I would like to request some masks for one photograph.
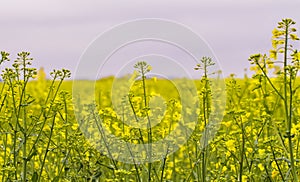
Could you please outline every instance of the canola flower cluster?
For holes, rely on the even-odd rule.
[[[298,89],[300,85],[298,74],[300,55],[299,51],[292,46],[294,41],[298,40],[292,19],[284,19],[273,32],[272,43],[273,48],[268,55],[257,54],[250,56],[251,70],[255,72],[253,77],[235,78],[234,74],[225,80],[226,88],[226,97],[221,94],[223,89],[220,84],[223,80],[218,76],[210,78],[209,68],[214,66],[213,59],[204,56],[194,70],[199,70],[200,79],[192,81],[196,88],[196,95],[183,95],[178,88],[193,89],[188,80],[182,79],[167,80],[147,77],[147,73],[151,72],[151,66],[144,62],[138,62],[135,66],[136,71],[128,78],[119,78],[109,77],[95,82],[95,95],[86,95],[95,99],[95,103],[86,103],[84,99],[79,97],[72,97],[72,82],[64,79],[71,77],[69,70],[55,70],[50,74],[53,79],[47,80],[43,69],[37,70],[31,66],[32,59],[27,51],[19,53],[11,68],[4,68],[0,77],[4,80],[0,84],[0,181],[145,181],[295,181],[299,180],[300,162],[300,97]],[[150,144],[163,140],[175,130],[180,137],[174,138],[167,143],[179,149],[172,152],[163,150],[160,159],[147,163],[143,163],[134,158],[135,151],[129,147],[111,151],[110,138],[105,131],[129,144]],[[158,150],[149,146],[139,154],[145,158],[157,155]],[[1,52],[1,66],[10,59],[8,53]],[[117,160],[122,152],[127,152],[129,163]],[[85,85],[90,81],[79,81],[84,93]],[[111,91],[114,83],[118,83],[118,89]],[[216,130],[214,137],[210,138],[210,132]],[[214,120],[221,120],[220,124],[213,123]],[[226,105],[222,103],[222,98],[226,98]],[[213,114],[219,111],[221,116]],[[185,129],[176,131],[177,127]],[[128,79],[131,84],[127,87]],[[192,134],[186,138],[187,133]],[[179,145],[175,142],[182,141]]]

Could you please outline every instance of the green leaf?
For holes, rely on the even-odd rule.
[[[59,176],[58,176],[54,177],[55,178],[51,181],[54,182],[58,182],[59,180]]]
[[[37,151],[35,147],[33,148],[33,152],[28,156],[27,161],[30,161],[31,160],[33,156],[37,155]]]
[[[32,182],[37,182],[38,180],[38,173],[36,172],[34,172],[32,176]]]

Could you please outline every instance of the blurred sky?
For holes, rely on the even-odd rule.
[[[66,68],[74,72],[81,55],[91,42],[100,34],[114,26],[131,20],[145,18],[160,18],[174,21],[187,26],[202,37],[209,45],[218,59],[225,77],[234,72],[238,76],[242,77],[244,73],[244,68],[248,68],[250,65],[247,60],[250,55],[254,53],[267,53],[271,46],[271,32],[277,26],[277,22],[284,18],[292,18],[297,22],[296,27],[300,31],[300,1],[296,0],[250,0],[244,1],[224,0],[194,1],[156,0],[147,1],[135,0],[130,1],[128,0],[117,1],[109,0],[101,0],[97,1],[87,0],[57,1],[59,0],[43,1],[20,1],[12,0],[8,1],[0,0],[0,50],[4,50],[11,53],[11,58],[15,58],[16,54],[21,51],[27,51],[31,52],[36,67],[44,67],[48,73],[55,68]],[[107,68],[105,74],[116,74],[116,70]],[[85,78],[90,78],[88,71]]]

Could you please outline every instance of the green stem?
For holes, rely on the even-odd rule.
[[[12,96],[13,105],[14,113],[16,121],[15,126],[13,129],[14,130],[13,147],[13,163],[16,170],[15,171],[15,180],[18,180],[18,175],[17,177],[18,170],[17,161],[17,157],[16,153],[17,154],[16,150],[17,138],[18,128],[22,128],[21,127],[18,120],[17,109],[15,95],[14,86],[12,82],[11,78],[9,78],[9,84]]]
[[[168,148],[166,154],[163,159],[163,164],[162,168],[160,181],[163,182],[163,180],[165,168],[167,158],[168,152],[169,149]],[[174,163],[174,165],[175,165],[175,164]]]
[[[292,107],[292,102],[288,103],[289,98],[288,97],[288,90],[287,71],[287,65],[288,57],[287,59],[288,53],[288,39],[289,31],[288,33],[289,28],[289,24],[287,23],[285,27],[285,35],[284,54],[284,98],[285,114],[287,125],[287,134],[289,146],[289,150],[291,165],[291,169],[294,181],[298,181],[298,178],[296,173],[295,164],[293,153],[293,146],[291,133],[292,125],[292,113],[291,115],[292,110],[288,108],[290,107],[288,105],[289,103],[291,109]],[[292,101],[292,95],[290,95],[290,101]],[[290,77],[292,76],[291,74]]]
[[[148,137],[148,156],[149,160],[148,167],[148,181],[151,181],[151,176],[152,164],[151,160],[152,154],[152,128],[150,119],[148,114],[148,110],[147,97],[146,90],[145,75],[145,71],[143,66],[141,65],[142,84],[143,88],[144,102],[144,106],[146,110],[146,114],[148,122],[148,130],[149,128]]]
[[[241,154],[240,164],[239,173],[239,181],[242,182],[243,170],[244,157],[245,149],[245,135],[244,126],[242,122],[242,118],[241,121],[241,126],[240,126],[242,130],[242,142],[241,151],[242,149]]]
[[[139,182],[141,182],[141,180],[139,172],[138,167],[135,160],[129,145],[127,141],[126,143],[127,147],[129,151],[134,164],[135,169],[138,181]]]
[[[92,108],[93,112],[93,116],[97,126],[97,128],[100,133],[102,139],[103,139],[105,147],[106,147],[108,154],[113,163],[114,166],[117,171],[118,169],[117,164],[111,152],[107,141],[106,140],[106,136],[104,130],[103,132],[102,124],[99,124],[99,120],[100,118],[100,123],[105,121],[104,120],[102,117],[102,121],[100,117],[98,120],[98,118],[95,112],[94,113],[94,108]]]
[[[7,145],[7,137],[8,133],[6,131],[5,135],[4,146],[5,148],[4,153],[3,166],[3,168],[5,164],[6,166],[6,160],[7,150],[6,150],[8,146]],[[3,169],[2,176],[2,182],[6,181],[5,180],[5,172]]]
[[[26,102],[26,89],[28,80],[28,76],[26,74],[26,60],[24,57],[23,62],[23,79],[24,85],[22,88],[20,100],[19,107],[18,115],[20,115],[21,107],[23,108],[23,141],[24,139],[23,146],[23,181],[26,182],[27,180],[27,161],[28,163],[27,156],[27,130],[26,113],[27,115],[26,108],[26,104],[23,104],[23,97]]]
[[[55,123],[56,114],[58,113],[55,113],[53,119],[52,118],[52,123],[50,131],[49,139],[47,143],[46,150],[45,148],[45,153],[43,159],[40,170],[38,177],[38,181],[41,181],[42,178],[43,180],[42,175],[43,169],[44,167],[48,152],[49,152],[49,149],[52,136]]]

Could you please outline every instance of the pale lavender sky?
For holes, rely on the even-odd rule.
[[[300,1],[294,0],[249,0],[245,1],[223,0],[192,1],[156,0],[147,1],[135,0],[112,1],[108,0],[95,1],[89,0],[83,1],[60,1],[56,0],[48,1],[18,1],[14,0],[6,1],[2,0],[0,6],[0,50],[9,51],[14,59],[16,53],[24,50],[31,52],[36,67],[45,67],[47,72],[55,68],[66,68],[74,72],[81,55],[91,42],[100,34],[114,26],[131,20],[145,18],[160,18],[177,22],[188,27],[201,36],[209,45],[218,59],[225,77],[234,72],[239,76],[243,76],[245,68],[250,66],[247,60],[251,54],[260,52],[266,54],[271,47],[271,31],[277,26],[277,22],[284,18],[292,18],[297,22],[296,27],[300,31]],[[116,74],[113,68],[110,70],[106,70],[105,74]],[[86,78],[89,78],[88,72]]]

